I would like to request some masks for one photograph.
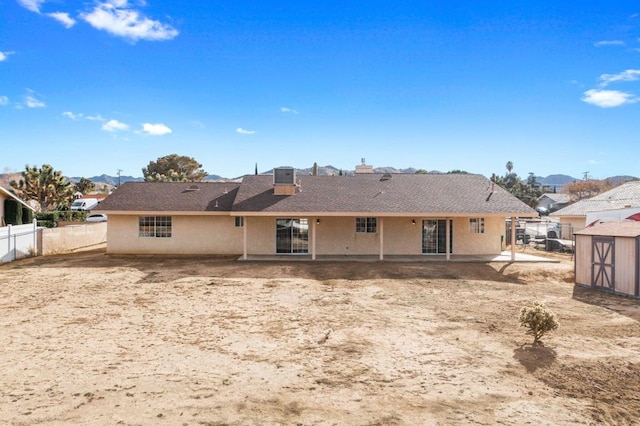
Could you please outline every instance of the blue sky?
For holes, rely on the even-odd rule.
[[[142,176],[141,169],[156,158],[173,153],[196,158],[210,174],[235,177],[278,166],[309,167],[315,162],[351,171],[362,157],[370,165],[445,171],[456,169],[487,175],[504,173],[506,161],[512,161],[519,176],[565,173],[577,177],[603,178],[615,175],[640,175],[640,2],[443,1],[236,1],[0,0],[0,172],[21,172],[26,165],[50,164],[68,176],[115,175],[120,168],[123,175]]]

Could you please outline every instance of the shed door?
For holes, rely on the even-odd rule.
[[[610,290],[614,290],[614,274],[615,270],[614,266],[615,256],[615,246],[614,239],[609,237],[593,237],[592,244],[592,286],[605,288]]]

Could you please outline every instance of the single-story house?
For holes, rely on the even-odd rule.
[[[101,203],[98,210],[108,215],[107,252],[111,254],[209,254],[253,256],[270,255],[306,255],[313,260],[318,256],[376,255],[381,260],[387,255],[441,255],[449,259],[451,254],[475,255],[480,254],[500,254],[505,243],[505,218],[536,217],[537,212],[485,177],[474,174],[379,174],[368,172],[347,176],[297,176],[293,168],[277,168],[272,175],[251,175],[243,177],[240,182],[208,182],[186,183],[158,182],[126,182]]]
[[[558,218],[561,224],[569,224],[575,230],[579,230],[584,228],[589,225],[586,221],[588,212],[602,212],[610,210],[621,209],[635,207],[640,207],[640,181],[630,181],[612,189],[591,198],[578,201],[550,214],[549,216]]]
[[[575,232],[575,281],[577,285],[588,286],[612,292],[636,297],[640,297],[640,222],[607,222]]]
[[[23,208],[28,209],[35,213],[35,209],[27,203],[19,198],[9,190],[1,186],[0,187],[0,227],[3,227],[7,225],[5,214],[5,200],[12,200],[19,204]]]
[[[558,210],[567,206],[571,200],[570,194],[554,193],[543,193],[537,200],[537,207],[545,209],[550,212]]]

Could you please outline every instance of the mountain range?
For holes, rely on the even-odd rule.
[[[566,184],[572,182],[583,180],[564,174],[554,174],[544,177],[536,176],[536,180],[541,184],[559,190]],[[93,183],[114,186],[131,181],[143,181],[144,177],[124,176],[114,176],[103,174],[98,176],[94,176],[89,178]],[[318,175],[350,175],[354,174],[354,170],[343,170],[330,165],[325,166],[318,166]],[[400,169],[393,167],[380,167],[372,169],[374,173],[414,173],[418,170],[414,168],[408,168]],[[19,172],[11,174],[0,174],[0,185],[9,187],[9,181],[20,178]],[[232,178],[224,177],[217,175],[209,175],[203,180],[208,181],[231,181],[240,179],[241,176]],[[636,177],[628,176],[614,176],[606,178],[616,184],[637,179]],[[296,168],[295,171],[298,176],[311,175],[313,171],[312,167],[307,168]],[[82,177],[68,177],[68,180],[75,182],[79,181]],[[261,174],[274,174],[272,169],[265,171],[259,173]],[[434,170],[426,172],[431,173],[443,173],[439,171]]]

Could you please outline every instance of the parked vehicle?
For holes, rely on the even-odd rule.
[[[88,216],[86,220],[88,222],[103,222],[107,221],[107,214],[92,214]]]
[[[89,211],[98,205],[99,202],[97,198],[81,198],[76,200],[70,205],[70,210],[75,211]]]

